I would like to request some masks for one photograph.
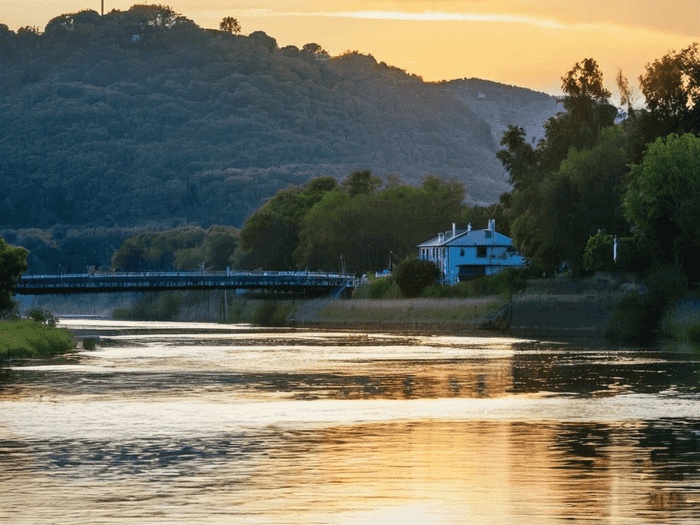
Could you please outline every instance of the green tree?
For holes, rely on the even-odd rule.
[[[304,55],[314,58],[328,58],[330,57],[329,53],[322,48],[322,46],[316,43],[307,43],[302,47],[301,52]]]
[[[396,282],[403,294],[408,298],[414,298],[419,296],[423,290],[435,282],[438,278],[440,273],[436,265],[428,261],[421,261],[414,258],[402,261],[394,273]]]
[[[562,100],[566,112],[549,119],[545,124],[545,138],[534,150],[525,140],[524,129],[510,126],[500,144],[506,148],[498,152],[498,157],[510,174],[513,190],[511,196],[502,201],[501,215],[511,220],[511,232],[514,243],[521,253],[550,271],[565,259],[577,270],[581,270],[583,253],[588,237],[600,228],[611,229],[625,228],[619,212],[620,195],[619,182],[626,169],[627,156],[626,138],[619,128],[615,131],[607,131],[613,127],[616,109],[607,102],[611,92],[604,88],[602,75],[595,60],[585,58],[562,77],[562,88],[565,94]]]
[[[530,144],[525,140],[526,136],[524,128],[509,125],[500,142],[504,149],[498,151],[497,156],[510,176],[510,182],[517,191],[530,186],[533,184],[533,176],[536,172],[536,163],[537,157],[536,152]]]
[[[381,184],[381,179],[372,175],[371,170],[363,170],[361,171],[356,171],[351,174],[343,181],[342,186],[345,191],[352,197],[359,195],[371,195]]]
[[[240,233],[240,249],[236,256],[240,266],[248,269],[261,268],[272,270],[288,270],[296,267],[293,253],[299,243],[299,233],[306,215],[312,207],[322,199],[325,194],[336,192],[338,188],[337,181],[332,177],[319,177],[311,180],[301,187],[290,187],[280,191],[262,207],[249,216]]]
[[[671,134],[649,145],[641,163],[632,165],[624,199],[624,209],[626,216],[643,235],[649,245],[653,259],[661,265],[673,265],[694,281],[700,279],[700,271],[697,262],[700,255],[700,139],[692,134],[677,135]]]
[[[328,194],[311,209],[305,218],[299,236],[299,244],[293,255],[300,267],[335,269],[342,254],[346,260],[348,271],[355,272],[378,271],[388,267],[390,257],[402,258],[414,253],[417,244],[434,236],[436,232],[449,229],[463,211],[464,185],[456,180],[444,181],[430,174],[419,188],[402,185],[394,185],[379,191],[372,191],[363,184],[364,191],[340,192]]]
[[[673,51],[645,65],[645,71],[639,78],[641,92],[645,97],[648,112],[643,120],[643,131],[648,143],[660,136],[665,136],[671,133],[683,133],[687,132],[700,133],[700,62],[700,51],[697,42],[678,52]]]
[[[15,306],[12,289],[18,282],[21,276],[27,270],[27,259],[28,251],[23,248],[9,245],[0,237],[0,312],[10,310]]]
[[[599,231],[596,235],[590,237],[586,245],[583,258],[584,267],[589,271],[595,271],[604,270],[612,266],[613,262],[613,244],[614,240],[612,235],[607,235]]]
[[[219,26],[221,31],[227,32],[231,34],[235,34],[237,35],[241,33],[241,27],[237,19],[229,16],[222,19]]]

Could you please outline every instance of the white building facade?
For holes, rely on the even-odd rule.
[[[462,280],[467,280],[486,275],[494,275],[509,268],[521,268],[528,264],[526,260],[514,247],[510,238],[497,232],[495,228],[495,220],[491,219],[485,230],[472,230],[470,225],[464,230],[457,230],[454,224],[451,231],[439,233],[438,236],[418,246],[420,260],[431,261],[437,266],[441,274],[441,281],[452,286]]]

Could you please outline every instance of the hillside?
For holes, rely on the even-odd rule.
[[[510,124],[525,128],[527,140],[534,144],[545,138],[544,124],[547,119],[564,110],[563,106],[557,102],[556,98],[546,94],[519,87],[478,79],[463,79],[440,83],[442,89],[464,103],[481,119],[490,124],[494,140],[498,143]]]
[[[131,228],[151,224],[170,225],[186,223],[242,225],[247,217],[280,189],[324,174],[342,178],[356,169],[369,169],[378,175],[398,174],[405,182],[418,183],[428,174],[457,178],[466,184],[468,204],[492,204],[508,187],[506,174],[495,155],[501,133],[510,124],[524,126],[537,137],[543,122],[557,110],[552,96],[475,79],[432,84],[356,52],[331,58],[317,46],[279,48],[274,39],[258,31],[246,37],[199,28],[194,23],[158,6],[135,6],[127,12],[114,11],[102,17],[93,11],[55,17],[42,33],[27,31],[13,32],[0,24],[0,114],[0,183],[2,187],[0,222],[5,229],[48,228],[61,224],[77,228]]]

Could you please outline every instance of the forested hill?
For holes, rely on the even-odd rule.
[[[428,174],[457,178],[466,184],[468,204],[494,203],[508,187],[506,173],[495,155],[502,130],[509,124],[524,126],[534,135],[557,109],[554,98],[527,90],[472,79],[434,85],[356,52],[332,58],[318,45],[279,48],[275,40],[259,31],[243,36],[205,29],[161,6],[135,6],[127,12],[113,11],[101,18],[94,10],[54,18],[43,32],[27,28],[14,32],[0,24],[0,171],[2,222],[3,228],[48,228],[60,223],[77,227],[134,227],[152,223],[164,225],[187,223],[242,225],[245,219],[280,189],[324,174],[341,178],[358,169],[370,169],[376,175],[398,174],[407,183],[418,183]]]

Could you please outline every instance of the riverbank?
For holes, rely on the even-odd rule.
[[[621,296],[617,293],[599,292],[582,294],[552,294],[530,293],[513,295],[510,300],[498,296],[458,299],[337,300],[317,299],[300,304],[296,312],[288,320],[294,326],[355,329],[360,330],[399,329],[404,331],[433,332],[473,332],[531,338],[553,338],[571,340],[603,341],[605,330],[612,317],[614,306]]]
[[[67,329],[53,327],[31,320],[21,320],[17,321],[6,321],[0,322],[0,362],[15,358],[35,358],[48,357],[69,351],[76,346],[74,338]]]

